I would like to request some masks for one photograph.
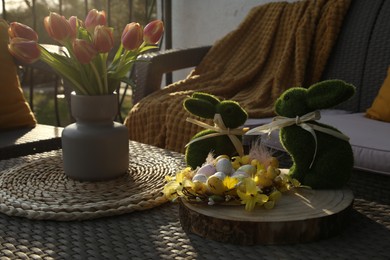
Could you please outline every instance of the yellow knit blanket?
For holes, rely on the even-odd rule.
[[[125,121],[125,125],[129,128],[130,139],[175,151],[184,152],[184,146],[196,132],[201,130],[198,126],[184,121],[190,114],[184,110],[182,103],[184,99],[196,91],[200,91],[216,95],[224,99],[231,99],[240,103],[246,110],[251,118],[257,118],[273,116],[273,104],[283,91],[291,87],[300,86],[306,87],[320,80],[321,75],[338,34],[344,17],[350,4],[350,0],[309,0],[290,3],[282,2],[271,3],[253,8],[238,28],[218,41],[214,45],[194,71],[185,80],[174,83],[146,97],[133,107]]]

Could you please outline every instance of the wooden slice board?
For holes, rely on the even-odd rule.
[[[290,244],[314,241],[332,236],[340,232],[348,222],[349,213],[353,203],[353,195],[352,191],[348,189],[332,190],[313,190],[300,188],[295,192],[291,191],[284,193],[280,201],[279,200],[274,209],[268,210],[261,207],[257,207],[251,212],[245,211],[244,205],[240,206],[214,205],[212,206],[196,204],[191,204],[183,199],[181,200],[179,214],[182,227],[187,232],[193,233],[202,237],[222,242],[243,245],[266,244]]]

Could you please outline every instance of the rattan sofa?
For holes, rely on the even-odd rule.
[[[390,1],[382,0],[353,0],[343,23],[342,29],[322,77],[324,79],[342,79],[353,84],[357,87],[357,92],[353,98],[339,106],[334,110],[324,112],[321,121],[334,126],[350,136],[355,158],[355,169],[350,184],[356,193],[369,199],[374,199],[390,203],[390,123],[369,119],[364,116],[366,109],[370,107],[380,88],[385,78],[390,61],[390,24],[388,18],[390,14]],[[145,96],[161,88],[162,74],[185,68],[196,66],[208,51],[210,46],[196,48],[158,52],[143,55],[140,59],[149,61],[138,63],[135,67],[137,88],[134,94],[134,102],[138,101]],[[283,151],[275,132],[273,138],[266,143],[275,150]],[[271,119],[251,119],[247,122],[252,126],[267,123]]]

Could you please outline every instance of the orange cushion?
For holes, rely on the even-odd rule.
[[[8,51],[7,44],[8,46],[8,25],[4,20],[0,19],[0,129],[6,129],[22,127],[26,126],[31,127],[35,126],[37,122],[29,106],[24,97],[17,74],[17,69],[12,56]]]
[[[372,105],[366,112],[366,116],[370,118],[383,121],[390,122],[390,68],[389,66],[387,76],[379,91],[379,92]]]

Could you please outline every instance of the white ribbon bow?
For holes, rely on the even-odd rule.
[[[314,162],[316,156],[317,150],[317,139],[315,131],[316,130],[346,141],[349,141],[349,137],[339,132],[332,129],[309,123],[306,121],[320,120],[321,116],[319,111],[315,111],[306,114],[300,117],[298,116],[295,118],[291,118],[279,116],[275,117],[271,123],[254,128],[248,131],[246,134],[262,133],[266,133],[270,134],[273,131],[285,127],[290,126],[295,124],[296,125],[311,133],[314,139],[315,143],[315,149],[312,161],[309,168],[311,168]]]
[[[215,133],[211,133],[194,139],[187,143],[185,147],[195,142],[209,138],[210,138],[223,135],[227,135],[230,139],[239,155],[242,156],[244,155],[244,151],[242,143],[238,138],[236,135],[244,135],[248,128],[239,128],[231,129],[226,127],[220,114],[215,114],[214,119],[214,127],[198,120],[191,118],[187,118],[186,121],[197,125],[206,129],[215,131]]]

